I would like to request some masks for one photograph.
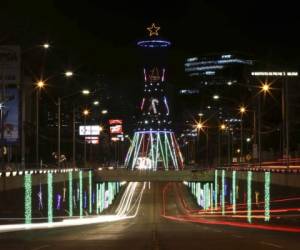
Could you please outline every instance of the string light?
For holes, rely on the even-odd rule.
[[[151,163],[151,168],[155,171],[157,168],[157,163],[160,159],[162,161],[165,169],[167,170],[169,167],[169,162],[171,162],[175,169],[182,168],[183,164],[182,156],[179,152],[180,150],[173,132],[163,131],[153,131],[149,130],[151,131],[136,132],[134,137],[133,142],[129,150],[125,160],[125,165],[130,167],[130,164],[132,169],[139,166],[135,166],[138,160],[139,155],[147,155]],[[140,146],[149,142],[147,149]]]
[[[53,221],[53,174],[49,172],[47,174],[48,193],[48,223],[52,223]]]
[[[56,210],[60,210],[61,208],[61,202],[62,196],[59,194],[57,194],[56,197]]]
[[[40,183],[39,187],[39,191],[37,195],[38,197],[38,209],[41,210],[43,209],[43,197],[42,188],[42,184]]]
[[[225,215],[225,170],[222,170],[222,183],[221,198],[222,214],[223,215]]]
[[[79,171],[79,213],[81,219],[83,215],[83,195],[82,197],[83,182],[82,182],[83,180],[82,171]]]
[[[24,177],[25,198],[25,203],[24,207],[25,215],[25,224],[31,224],[32,220],[32,181],[31,174],[25,174]]]
[[[97,182],[96,187],[96,214],[99,214],[99,206],[100,208],[99,201],[100,201],[99,196],[99,185]]]
[[[171,44],[171,42],[166,40],[142,40],[137,43],[137,45],[145,48],[165,48],[170,46]]]
[[[232,171],[232,210],[235,215],[236,212],[236,171]]]
[[[250,224],[252,221],[252,172],[250,171],[248,171],[247,176],[247,219]]]
[[[215,170],[215,183],[214,181],[215,187],[214,189],[215,193],[214,191],[215,197],[214,196],[215,201],[215,210],[217,210],[218,206],[218,170]]]
[[[87,193],[88,192],[84,191],[84,194],[83,199],[84,197],[83,208],[86,209],[87,207]]]
[[[69,172],[68,174],[69,192],[68,199],[69,197],[68,201],[69,199],[69,215],[70,217],[73,216],[73,187],[72,172]]]
[[[149,30],[149,34],[150,38],[152,36],[158,36],[158,32],[160,29],[160,27],[155,25],[155,23],[151,23],[153,24],[149,27],[147,27],[148,32]]]
[[[265,172],[265,185],[264,190],[265,198],[264,196],[265,201],[264,204],[265,212],[265,216],[264,220],[268,222],[270,221],[270,189],[271,177],[271,173],[269,172]]]
[[[89,174],[89,212],[91,215],[92,211],[92,172],[90,169]]]

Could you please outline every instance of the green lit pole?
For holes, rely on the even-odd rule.
[[[76,139],[75,135],[76,125],[76,118],[75,107],[73,105],[73,122],[72,139],[72,161],[73,169],[76,165]]]
[[[86,139],[84,135],[84,167],[86,167],[86,157],[87,151],[86,153],[87,150]],[[84,117],[84,125],[86,131],[86,114]]]
[[[60,163],[61,151],[61,99],[59,96],[58,101],[58,142],[57,146],[58,150],[57,161],[58,168],[60,167]]]

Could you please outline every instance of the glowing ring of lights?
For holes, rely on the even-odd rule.
[[[137,42],[137,45],[141,47],[148,48],[158,48],[169,47],[171,44],[171,42],[166,40],[144,40]]]

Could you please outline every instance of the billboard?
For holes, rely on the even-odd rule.
[[[100,131],[101,131],[100,125],[87,125],[85,126],[79,126],[79,135],[84,136],[96,136],[100,135]]]
[[[3,131],[4,137],[4,143],[7,144],[13,144],[18,142],[19,138],[19,90],[16,88],[8,88],[6,89],[5,90],[5,95],[4,101],[1,105],[1,109],[3,122],[4,133]]]
[[[110,133],[113,134],[122,134],[123,133],[122,126],[123,125],[112,125],[114,126],[110,126]]]
[[[122,134],[118,134],[115,136],[111,137],[111,141],[115,142],[120,141],[124,141],[124,135]]]
[[[85,138],[86,142],[89,144],[99,144],[99,137],[95,136],[88,136],[86,137]]]
[[[0,46],[0,84],[19,84],[20,82],[20,47],[18,46]]]
[[[117,137],[111,137],[111,141],[114,142],[120,141],[121,140]]]
[[[122,120],[118,119],[110,119],[109,121],[109,125],[122,125],[123,121],[122,123]]]

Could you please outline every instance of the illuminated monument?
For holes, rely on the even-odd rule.
[[[171,128],[170,112],[166,92],[166,70],[165,66],[166,52],[171,45],[170,41],[160,38],[158,32],[161,28],[153,24],[146,29],[149,31],[149,38],[137,42],[138,47],[142,49],[144,61],[144,67],[143,71],[144,81],[144,94],[140,104],[141,118],[139,122],[130,147],[125,160],[125,166],[131,169],[150,169],[155,170],[159,169],[170,170],[178,170],[183,168],[183,161],[179,146],[174,133]]]

